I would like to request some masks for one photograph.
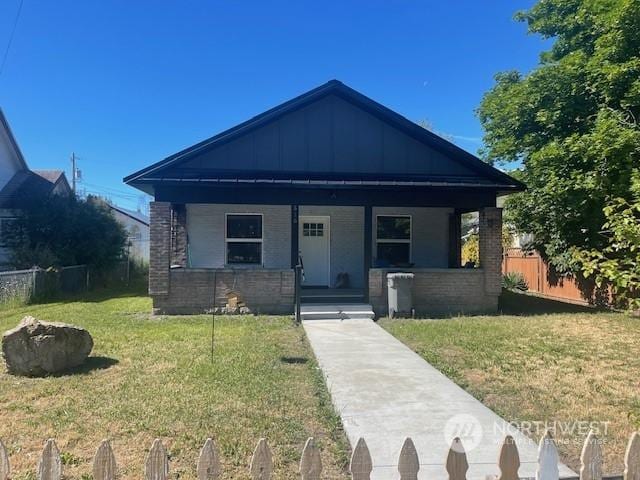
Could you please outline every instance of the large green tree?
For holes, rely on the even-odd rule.
[[[97,198],[78,199],[73,196],[68,197],[53,195],[45,200],[35,199],[23,208],[20,215],[7,232],[3,232],[6,241],[11,248],[11,262],[15,268],[29,268],[33,266],[44,268],[85,264],[100,269],[109,268],[122,257],[127,239],[126,232],[109,211],[104,202]]]
[[[554,39],[550,50],[542,53],[539,66],[526,75],[513,71],[497,74],[495,86],[483,97],[478,114],[485,131],[483,156],[491,163],[522,162],[517,176],[529,186],[526,192],[512,196],[507,203],[507,217],[519,231],[534,233],[535,245],[559,271],[577,269],[571,254],[573,249],[603,249],[610,239],[601,233],[606,220],[604,207],[615,198],[632,201],[631,179],[640,166],[640,0],[541,0],[528,11],[517,13],[516,18],[527,23],[530,32]]]

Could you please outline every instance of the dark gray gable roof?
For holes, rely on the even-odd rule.
[[[190,179],[207,177],[209,181],[253,180],[263,182],[272,180],[298,182],[370,182],[374,185],[383,182],[416,182],[426,184],[446,184],[451,176],[464,174],[466,183],[479,183],[507,190],[522,190],[524,185],[482,161],[475,156],[336,80],[333,80],[284,103],[232,128],[166,158],[125,178],[125,182],[134,185],[178,177],[185,181],[185,170],[191,170],[186,176]],[[216,159],[213,152],[262,128],[266,128],[291,114],[333,95],[363,111],[410,138],[412,142],[418,143],[433,151],[435,156],[451,163],[451,174],[433,178],[410,171],[401,172],[373,166],[359,172],[330,171],[307,169],[304,175],[291,165],[280,165],[272,171],[260,174],[248,167],[232,173],[223,167],[218,169],[198,169],[198,158]],[[208,164],[218,165],[214,160]]]
[[[43,200],[52,193],[55,185],[41,176],[29,170],[24,170],[16,173],[0,191],[0,208],[13,209],[23,208],[30,202]]]
[[[123,214],[140,223],[148,227],[150,224],[149,217],[141,212],[137,211],[130,210],[111,203],[107,203],[108,207]]]
[[[63,185],[65,194],[72,194],[72,189],[69,183],[65,174],[64,170],[33,170],[33,172],[54,184],[55,188],[59,185]]]
[[[64,173],[62,170],[33,170],[33,172],[54,184],[58,182]]]

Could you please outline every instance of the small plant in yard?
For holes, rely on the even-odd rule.
[[[81,464],[82,460],[78,457],[72,453],[64,451],[60,453],[60,458],[63,465],[70,466],[76,466]]]
[[[523,292],[528,290],[528,285],[525,279],[521,273],[517,272],[509,272],[504,274],[502,280],[502,287],[508,290],[515,291],[519,291]]]

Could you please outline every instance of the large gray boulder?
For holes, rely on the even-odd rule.
[[[2,340],[2,350],[8,371],[13,374],[28,376],[42,376],[67,370],[82,365],[93,348],[93,340],[89,332],[82,328],[76,326],[59,323],[53,323],[40,321],[30,316],[23,318],[17,327],[4,333]]]

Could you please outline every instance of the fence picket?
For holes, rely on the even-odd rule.
[[[580,458],[581,462],[580,475],[580,480],[602,480],[602,451],[599,439],[597,437],[593,431],[590,431],[585,441]]]
[[[94,458],[93,467],[93,480],[115,480],[117,473],[117,466],[115,457],[110,442],[107,440],[103,440],[97,450]]]
[[[446,469],[449,475],[449,480],[466,480],[466,473],[469,467],[465,451],[460,438],[456,437],[453,440],[446,459]]]
[[[320,480],[320,476],[322,471],[322,465],[320,451],[315,442],[314,437],[309,437],[306,442],[303,450],[299,469],[301,476],[301,480]]]
[[[62,464],[58,447],[53,439],[48,439],[42,453],[38,469],[38,480],[61,480],[62,476]]]
[[[398,462],[398,470],[400,474],[400,480],[417,480],[417,475],[420,467],[418,455],[414,444],[411,438],[407,437],[404,442],[403,446],[401,450]]]
[[[253,454],[250,467],[250,473],[253,480],[270,480],[273,467],[272,454],[265,438],[261,438],[256,447]]]
[[[197,467],[197,476],[198,480],[215,480],[219,478],[221,471],[219,456],[216,449],[215,444],[212,438],[208,438],[200,451]]]
[[[515,441],[512,436],[507,435],[501,448],[498,462],[501,473],[498,480],[519,480],[518,472],[520,465],[519,453]]]
[[[350,462],[349,471],[350,471],[352,480],[370,480],[370,474],[373,468],[372,461],[368,447],[364,438],[359,438],[359,439],[353,451]]]
[[[167,480],[169,475],[169,465],[168,456],[165,448],[160,439],[155,439],[147,457],[145,465],[145,480]]]
[[[0,480],[8,480],[10,473],[10,467],[8,455],[7,451],[4,445],[0,439]]]
[[[536,472],[536,480],[559,480],[559,470],[558,468],[559,456],[555,442],[550,432],[548,430],[539,442],[538,457],[538,466]]]
[[[580,458],[581,464],[579,480],[603,480],[603,459],[602,442],[592,429],[585,440]],[[559,480],[559,454],[551,432],[547,431],[539,441],[537,469],[535,475],[535,480]],[[500,472],[498,476],[490,475],[494,480],[520,480],[519,469],[521,465],[518,448],[513,437],[507,434],[501,447],[498,462]],[[63,480],[63,468],[60,451],[54,439],[47,439],[38,465],[37,480]],[[93,480],[116,480],[118,468],[115,455],[109,440],[102,440],[93,459],[92,476]],[[155,439],[145,461],[145,480],[169,480],[169,458],[166,450],[160,439]],[[222,474],[219,455],[213,440],[208,438],[201,449],[197,464],[197,480],[218,480]],[[323,468],[320,450],[313,437],[308,437],[302,452],[299,468],[300,480],[320,480]],[[252,480],[271,480],[273,472],[273,459],[271,450],[265,438],[261,438],[256,445],[250,464],[250,473]],[[449,480],[465,480],[469,467],[467,456],[461,440],[456,437],[452,442],[447,455],[445,466]],[[360,438],[354,448],[349,467],[352,480],[370,480],[373,464],[369,449],[364,439]],[[420,466],[418,453],[411,438],[407,437],[402,446],[398,460],[399,480],[417,480]],[[623,480],[640,480],[640,432],[634,432],[629,439],[624,458],[625,466]],[[10,480],[10,463],[6,447],[0,439],[0,480]]]
[[[640,435],[638,432],[634,432],[631,436],[626,451],[624,460],[625,464],[624,475],[624,480],[640,480]],[[2,477],[0,473],[0,480],[2,480]]]

